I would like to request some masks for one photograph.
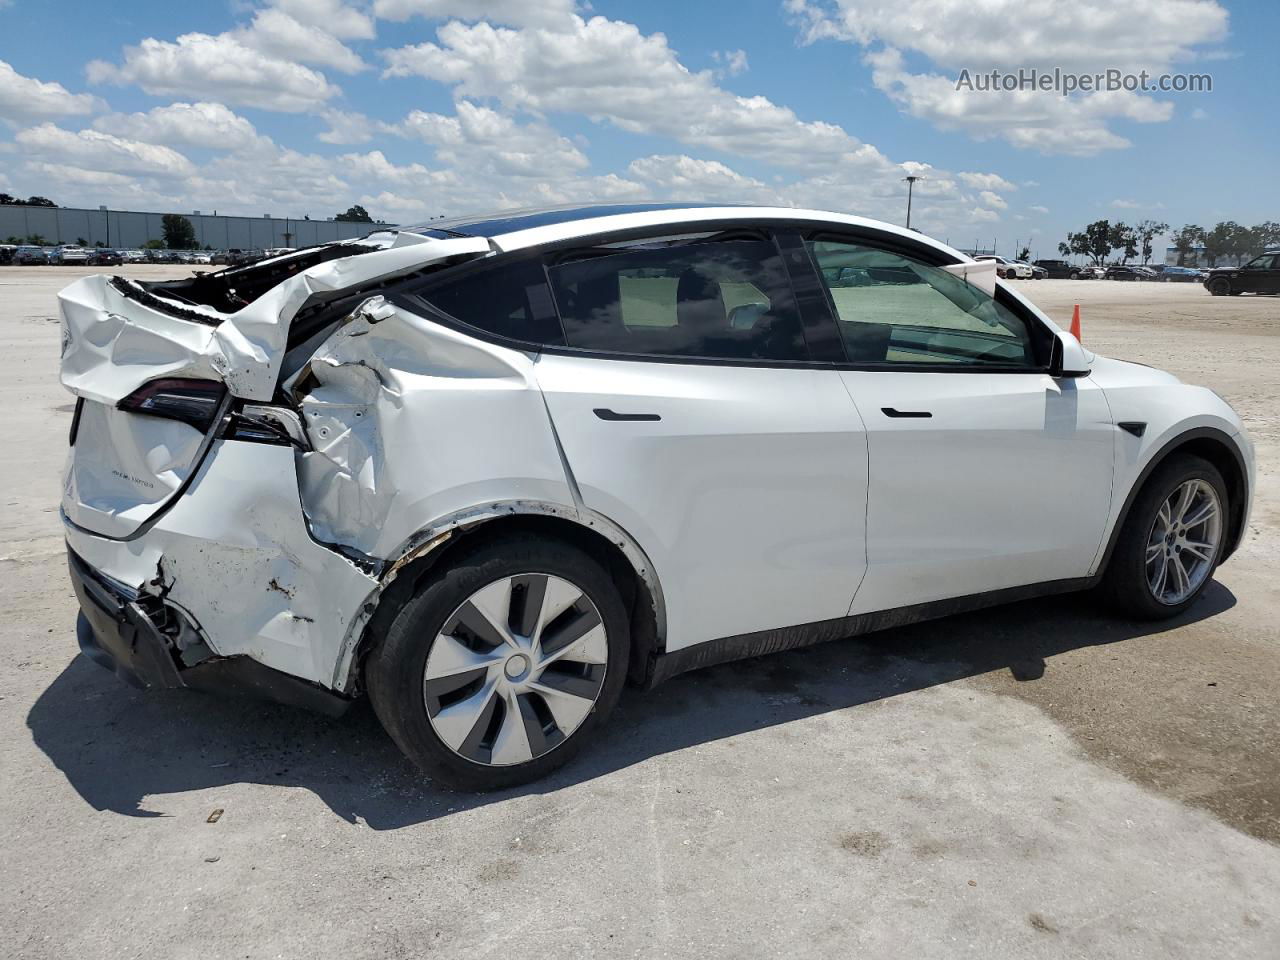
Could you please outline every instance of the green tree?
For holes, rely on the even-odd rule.
[[[1067,258],[1075,252],[1072,248],[1069,242],[1059,242],[1057,249],[1060,255]]]
[[[32,206],[53,207],[58,206],[54,202],[41,196],[30,196],[25,202],[26,205]]]
[[[186,217],[175,214],[167,214],[162,217],[162,229],[165,245],[168,249],[175,250],[193,249],[196,245],[196,239],[194,227]]]
[[[373,219],[363,207],[359,205],[353,205],[346,211],[335,216],[335,221],[346,222],[365,222],[372,223]]]
[[[1202,241],[1209,267],[1215,266],[1219,257],[1230,256],[1235,242],[1235,232],[1239,225],[1232,220],[1218,223],[1204,234]]]
[[[18,202],[13,196],[6,193],[0,193],[0,205],[12,205]]]
[[[1022,261],[1030,261],[1030,249],[1028,246],[1024,246],[1015,259]]]
[[[1185,266],[1187,258],[1193,252],[1195,248],[1204,242],[1205,232],[1199,225],[1187,224],[1180,228],[1174,236],[1174,246],[1178,255],[1177,266]]]
[[[1094,265],[1102,265],[1113,249],[1117,244],[1112,243],[1114,229],[1110,221],[1104,219],[1089,224],[1081,234],[1073,235],[1073,247],[1078,246],[1080,253],[1091,258]]]
[[[49,241],[40,234],[33,234],[28,236],[25,242],[30,245],[37,246],[44,246],[49,245]]]
[[[1148,219],[1135,224],[1134,231],[1141,247],[1142,264],[1147,264],[1151,259],[1153,252],[1153,244],[1154,238],[1167,232],[1169,228],[1169,224]]]
[[[164,241],[157,239],[150,239],[142,244],[142,249],[153,250],[164,249],[165,245]]]
[[[1280,223],[1273,221],[1267,221],[1250,228],[1253,236],[1253,243],[1252,252],[1260,253],[1280,245]]]

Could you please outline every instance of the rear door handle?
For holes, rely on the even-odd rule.
[[[638,421],[661,421],[661,415],[654,413],[619,413],[607,408],[596,408],[592,411],[601,420],[617,422]]]
[[[932,413],[928,411],[901,411],[891,407],[882,407],[882,413],[891,418],[932,418]]]

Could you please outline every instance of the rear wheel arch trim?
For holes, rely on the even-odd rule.
[[[503,520],[517,518],[552,518],[572,525],[582,532],[602,539],[622,555],[637,579],[647,591],[652,604],[653,636],[644,643],[643,656],[662,652],[667,634],[666,607],[659,578],[647,554],[631,534],[609,518],[587,508],[536,500],[506,500],[492,502],[458,511],[441,518],[407,538],[388,560],[379,585],[367,598],[346,634],[334,669],[333,688],[346,693],[354,692],[358,673],[358,663],[369,645],[368,630],[384,599],[401,573],[419,561],[439,555],[439,551],[465,534],[472,534]],[[641,638],[633,637],[633,646]]]
[[[1234,477],[1226,471],[1221,471],[1228,484],[1238,483],[1238,489],[1229,489],[1229,526],[1218,563],[1225,561],[1236,550],[1244,535],[1245,506],[1249,496],[1249,476],[1244,456],[1232,435],[1216,427],[1196,427],[1178,434],[1163,444],[1149,459],[1127,491],[1123,504],[1110,531],[1095,577],[1100,578],[1107,569],[1133,504],[1155,471],[1172,456],[1196,445],[1198,441],[1209,441],[1225,450],[1231,459]]]

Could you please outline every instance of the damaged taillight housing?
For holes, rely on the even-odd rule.
[[[226,393],[226,386],[219,381],[169,378],[150,381],[117,403],[117,407],[122,410],[184,422],[203,432],[207,432],[218,418]]]

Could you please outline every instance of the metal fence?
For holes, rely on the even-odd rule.
[[[162,212],[146,212],[35,206],[0,204],[0,242],[26,242],[31,236],[40,237],[48,245],[79,243],[126,249],[142,247],[149,240],[163,240]],[[227,249],[254,249],[278,247],[299,247],[362,236],[374,230],[397,226],[386,222],[369,223],[265,217],[224,216],[214,214],[182,213],[195,229],[196,242],[200,248]]]

